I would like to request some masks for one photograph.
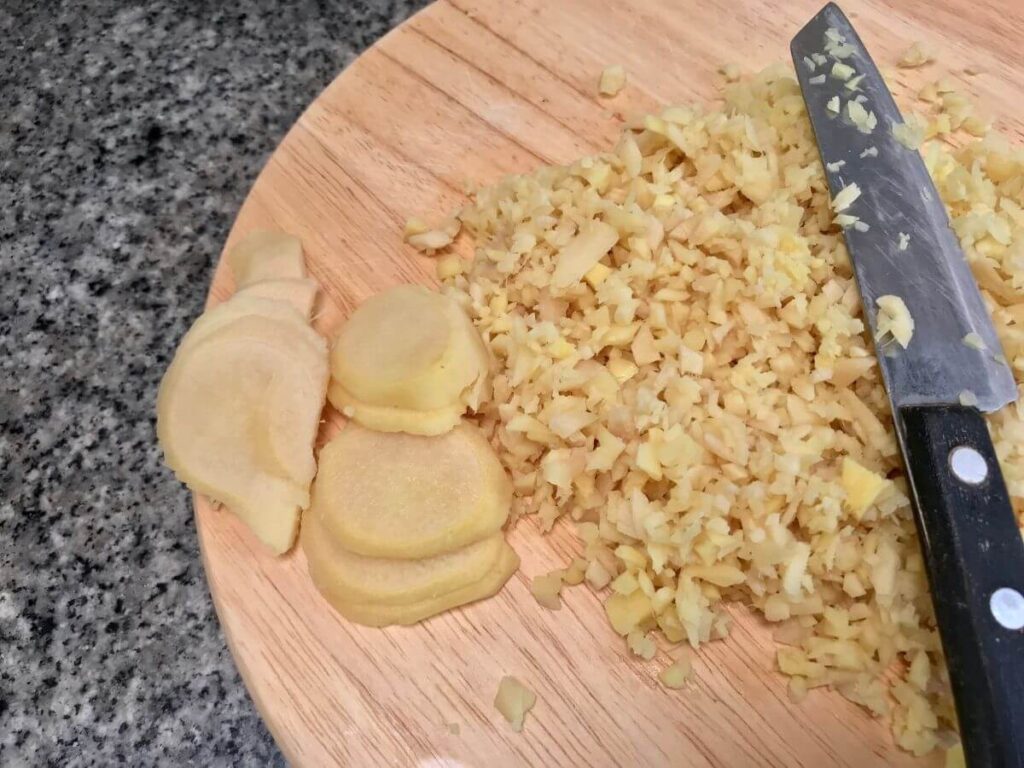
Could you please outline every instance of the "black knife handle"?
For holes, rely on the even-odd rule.
[[[973,408],[944,406],[901,408],[904,453],[911,486],[918,532],[930,582],[936,617],[949,671],[966,759],[969,768],[1024,768],[1024,629],[1014,627],[1021,609],[1013,593],[1024,596],[1024,547],[983,414]],[[999,592],[994,610],[993,595],[999,590],[1013,590]]]

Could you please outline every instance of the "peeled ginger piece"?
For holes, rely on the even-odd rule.
[[[444,435],[433,437],[373,431],[351,423],[321,451],[311,509],[337,545],[360,555],[390,558],[423,558],[443,554],[473,543],[499,531],[507,519],[511,501],[512,486],[488,441],[474,425],[462,424]]]
[[[310,318],[318,289],[318,285],[314,280],[307,278],[289,278],[260,281],[247,286],[236,292],[233,299],[246,297],[276,301],[286,304],[293,308],[306,320]]]
[[[325,341],[308,326],[261,315],[241,315],[203,334],[203,322],[211,313],[200,318],[190,331],[191,341],[181,345],[162,382],[157,400],[157,433],[168,464],[190,488],[228,506],[277,554],[285,553],[294,542],[301,509],[309,505],[309,487],[316,468],[312,451],[326,390],[328,375]]]
[[[401,285],[368,299],[352,315],[338,333],[331,354],[331,374],[346,394],[346,405],[358,404],[416,411],[432,411],[460,405],[463,412],[481,379],[488,374],[489,360],[478,334],[459,305],[448,297],[432,292],[421,286]]]
[[[361,602],[350,602],[338,599],[329,593],[323,593],[338,613],[352,621],[366,626],[377,627],[392,625],[410,625],[453,608],[495,595],[519,567],[519,558],[511,547],[502,542],[501,553],[495,565],[479,580],[440,595],[401,605]],[[312,579],[317,583],[317,577],[311,568]]]
[[[863,466],[849,456],[843,458],[841,474],[841,482],[846,494],[846,505],[857,520],[861,519],[867,510],[876,500],[889,483],[887,479]]]
[[[247,235],[227,253],[226,257],[238,287],[247,286],[257,282],[281,279],[298,279],[307,277],[300,240],[295,236],[282,232],[275,231],[255,230]]]
[[[522,731],[526,714],[536,705],[536,694],[514,677],[505,675],[500,682],[494,703],[495,707],[510,724],[513,730],[517,732]]]
[[[418,559],[399,559],[368,557],[352,553],[335,543],[312,509],[303,514],[300,540],[319,591],[346,602],[402,605],[438,597],[484,578],[497,564],[505,546],[502,534],[498,532],[465,547],[433,557]]]
[[[280,301],[249,295],[242,290],[226,301],[208,310],[198,318],[180,342],[178,352],[214,335],[225,327],[244,317],[261,317],[269,319],[289,328],[299,349],[319,360],[323,357],[325,343],[322,337],[310,328],[307,321],[294,306]]]
[[[345,415],[366,428],[383,432],[404,432],[417,435],[430,436],[444,434],[452,429],[458,424],[466,406],[460,403],[436,409],[426,410],[415,410],[362,403],[345,390],[335,379],[331,381],[328,392],[328,398],[332,405]]]

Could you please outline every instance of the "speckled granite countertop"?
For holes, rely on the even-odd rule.
[[[180,335],[200,310],[209,276],[234,215],[267,156],[299,113],[356,53],[425,2],[421,0],[178,2],[123,3],[112,0],[0,4],[0,381],[0,765],[263,765],[283,762],[243,687],[216,619],[202,570],[188,496],[161,463],[152,428],[156,385]]]

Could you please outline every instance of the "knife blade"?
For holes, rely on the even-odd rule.
[[[893,295],[901,297],[916,325],[908,348],[886,343],[880,362],[894,406],[959,403],[962,392],[975,394],[979,410],[991,412],[1017,399],[1016,385],[972,273],[949,223],[946,210],[918,152],[908,148],[893,138],[892,125],[903,123],[903,116],[857,34],[838,7],[830,3],[793,39],[792,54],[833,197],[855,183],[861,195],[844,213],[857,216],[867,231],[851,226],[845,232],[868,323],[876,337],[878,329],[878,296]],[[863,133],[849,117],[849,103],[859,97],[863,108],[876,116],[877,124],[870,133]],[[852,51],[845,58],[835,59],[825,53],[826,31],[832,29]],[[831,65],[838,61],[853,68],[859,80],[857,90],[847,89],[846,82],[831,76]],[[828,63],[811,70],[803,59],[824,55]],[[980,335],[984,350],[963,343],[971,332]],[[829,100],[838,97],[841,108],[838,116],[828,109]],[[825,83],[811,84],[811,78],[826,74]]]
[[[899,109],[858,34],[838,6],[829,2],[793,39],[790,50],[835,207],[842,208],[845,239],[892,409],[956,706],[965,752],[969,766],[1024,766],[1024,559],[1024,546],[982,412],[991,412],[1017,399],[1017,387],[983,300],[936,189],[918,152],[897,140],[892,129],[904,123]],[[914,321],[913,333],[905,345],[880,331],[886,295],[900,298]]]

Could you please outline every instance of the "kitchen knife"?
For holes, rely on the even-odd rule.
[[[895,140],[892,127],[904,121],[883,79],[844,13],[830,2],[792,39],[791,52],[833,199],[854,183],[861,192],[845,211],[844,234],[892,409],[952,686],[966,758],[972,768],[1024,767],[1024,546],[983,415],[1015,401],[1018,391],[977,285],[950,225],[945,208],[918,152]],[[906,349],[890,336],[879,336],[879,297],[899,296],[914,320],[914,330]],[[854,197],[850,189],[840,199]]]

